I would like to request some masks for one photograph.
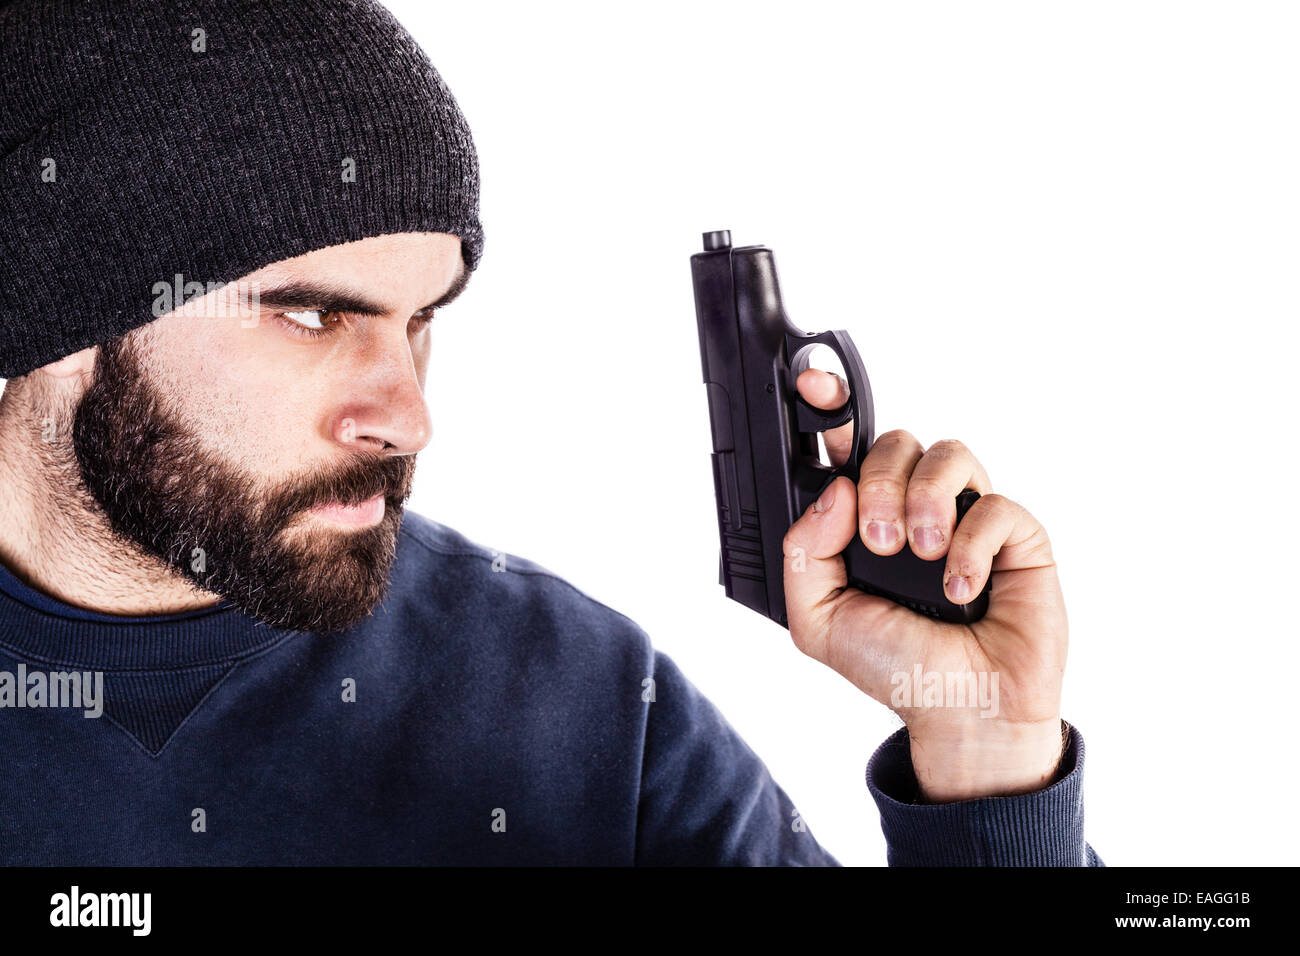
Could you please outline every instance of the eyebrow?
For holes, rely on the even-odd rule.
[[[388,315],[394,310],[355,291],[331,282],[302,279],[287,281],[256,292],[259,306],[283,310],[317,310],[341,312],[370,317]],[[418,311],[445,308],[461,294],[467,285],[471,274],[462,260],[456,277],[443,295]]]

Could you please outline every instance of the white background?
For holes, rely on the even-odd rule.
[[[408,3],[389,4],[426,49],[470,120],[482,164],[486,256],[463,299],[437,320],[429,396],[436,426],[412,506],[485,544],[534,559],[640,623],[762,756],[821,842],[845,864],[883,864],[886,849],[862,774],[871,751],[900,724],[887,710],[793,647],[786,631],[726,599],[716,583],[718,542],[689,264],[704,230],[731,229],[736,244],[764,243],[774,249],[788,314],[804,330],[849,329],[873,378],[879,429],[908,428],[925,444],[956,437],[975,450],[999,491],[1026,505],[1050,531],[1072,624],[1062,713],[1086,738],[1086,837],[1109,865],[1295,863],[1293,711],[1297,679],[1295,373],[1300,213],[1300,17],[1289,3],[655,3]]]
[[[486,256],[464,297],[437,320],[429,393],[436,426],[410,507],[491,546],[534,559],[640,623],[761,755],[823,845],[846,864],[883,864],[885,847],[862,773],[870,753],[900,722],[838,675],[799,654],[784,630],[725,598],[716,583],[718,542],[689,264],[704,230],[732,229],[734,242],[773,247],[789,316],[804,330],[849,329],[873,379],[879,429],[908,428],[925,444],[956,437],[975,450],[999,491],[1025,504],[1050,531],[1070,612],[1071,642],[1062,713],[1086,738],[1086,837],[1108,864],[1293,864],[1297,858],[1293,706],[1297,691],[1295,362],[1300,231],[1300,13],[1289,3],[857,3],[665,2],[641,4],[392,1],[388,4],[427,50],[471,122],[482,166]]]

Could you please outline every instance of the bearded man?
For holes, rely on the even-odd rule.
[[[8,864],[834,864],[749,746],[636,624],[529,560],[495,554],[441,523],[404,511],[416,461],[432,430],[424,396],[432,315],[460,293],[482,257],[478,163],[467,120],[425,54],[383,8],[366,0],[11,0],[0,7],[0,372],[7,380],[0,403],[0,670],[26,676],[0,685],[0,862]],[[955,441],[926,448],[898,431],[876,441],[857,487],[841,478],[786,538],[809,566],[785,581],[795,644],[886,703],[891,670],[997,670],[997,716],[912,705],[867,768],[893,863],[1099,865],[1082,836],[1083,739],[1058,713],[1067,632],[1047,535],[1025,510],[992,492],[982,466]],[[882,599],[843,589],[841,550],[859,532],[872,550],[946,557],[948,594],[967,601],[994,575],[991,609],[979,628],[956,631]],[[103,720],[33,692],[43,674],[103,675]],[[835,377],[809,370],[797,383],[807,400],[830,409],[844,402]],[[957,527],[953,496],[965,486],[984,494]]]

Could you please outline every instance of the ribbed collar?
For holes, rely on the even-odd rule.
[[[111,615],[70,606],[23,583],[0,562],[0,644],[24,657],[96,670],[163,670],[242,658],[297,632],[273,628],[251,618],[224,601],[212,607],[170,615],[136,616]]]

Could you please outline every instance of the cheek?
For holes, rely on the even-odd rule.
[[[254,349],[240,349],[235,340],[214,348],[199,348],[193,343],[177,346],[159,378],[195,438],[210,451],[238,467],[265,476],[286,474],[319,453],[319,429],[325,416],[324,399],[315,400],[323,384],[312,376],[301,376],[297,370]]]
[[[328,414],[327,402],[328,390],[318,395],[322,383],[315,379],[295,380],[284,374],[266,376],[249,374],[247,369],[229,376],[221,407],[214,409],[214,416],[223,420],[219,431],[224,453],[248,469],[265,476],[286,475],[321,457]]]
[[[189,393],[183,399],[189,419],[229,458],[262,473],[282,473],[319,452],[320,432],[328,412],[328,398],[338,385],[328,380],[330,364],[321,361],[320,349],[309,348],[289,338],[267,318],[246,326],[239,318],[226,317],[192,329],[182,342],[177,342],[170,365],[179,387]]]

